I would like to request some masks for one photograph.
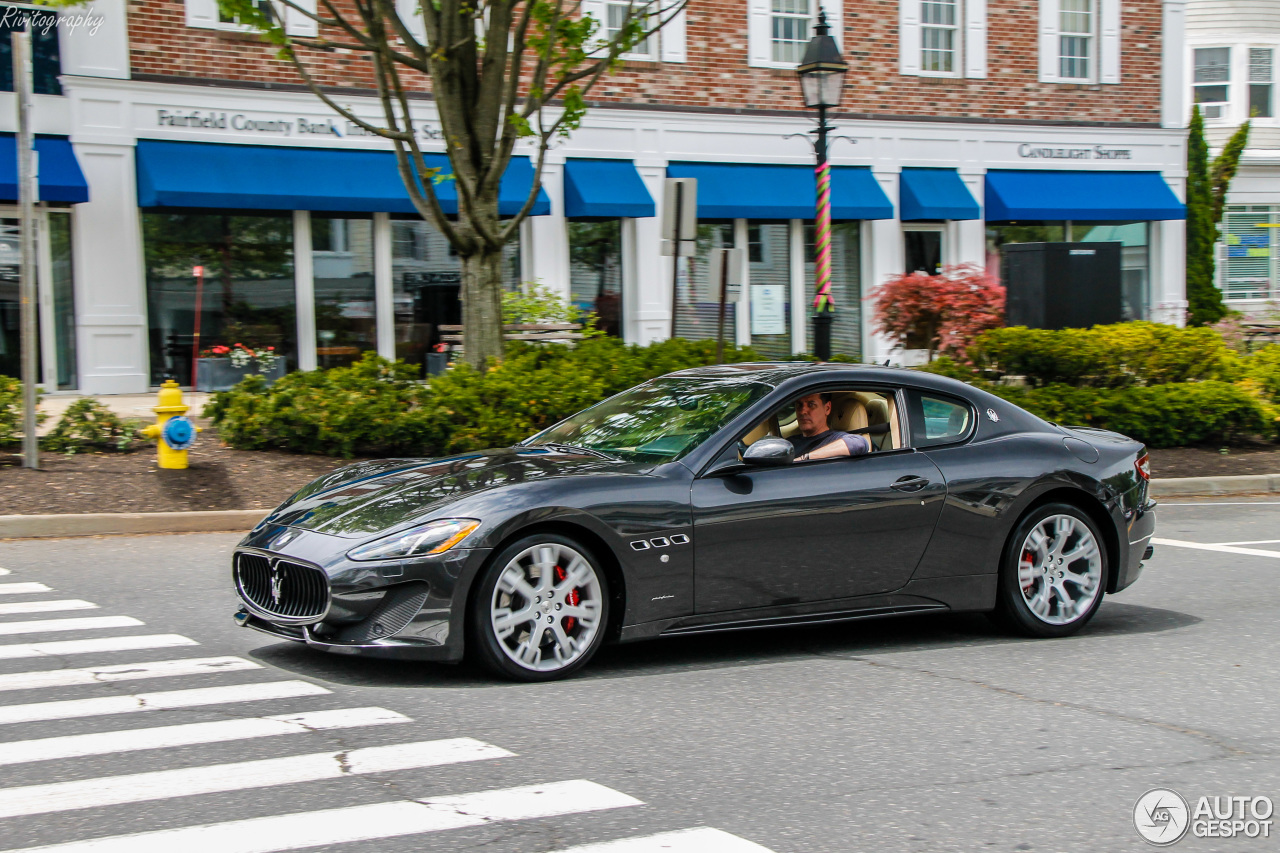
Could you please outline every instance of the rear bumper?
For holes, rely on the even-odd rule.
[[[362,642],[343,642],[317,637],[313,632],[314,626],[287,626],[275,624],[253,615],[243,608],[233,615],[235,622],[242,627],[248,627],[276,638],[300,643],[319,650],[332,653],[389,659],[454,662],[462,658],[462,650],[459,643],[438,642],[421,638],[400,638],[392,637]]]
[[[1151,545],[1150,541],[1154,534],[1156,525],[1156,502],[1148,498],[1144,503],[1130,512],[1126,520],[1124,552],[1116,579],[1109,592],[1117,592],[1126,588],[1138,579],[1143,569],[1143,561],[1148,558],[1147,552]]]

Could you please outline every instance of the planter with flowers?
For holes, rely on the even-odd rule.
[[[259,374],[265,377],[270,384],[285,374],[285,359],[275,352],[274,347],[252,348],[237,343],[229,347],[220,345],[201,350],[196,367],[196,391],[220,391],[230,389],[248,375]]]

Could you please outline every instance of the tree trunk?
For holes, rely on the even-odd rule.
[[[501,249],[490,250],[482,246],[477,254],[462,256],[463,345],[465,362],[478,369],[485,369],[490,360],[501,360],[503,353],[502,302],[503,283],[502,276],[503,253]]]

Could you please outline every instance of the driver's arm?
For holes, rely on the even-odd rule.
[[[797,458],[796,462],[866,454],[870,452],[870,442],[864,436],[844,434],[836,437],[824,445]]]

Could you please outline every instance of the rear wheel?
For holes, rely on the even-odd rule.
[[[469,612],[470,644],[481,664],[497,674],[520,681],[547,681],[567,676],[585,665],[601,645],[608,616],[607,579],[589,549],[569,538],[553,534],[538,534],[517,541],[497,555],[482,577]]]
[[[1036,508],[1019,522],[1005,552],[1000,569],[997,609],[993,615],[1000,624],[1025,635],[1037,637],[1063,637],[1079,631],[1094,615],[1103,598],[1108,569],[1106,552],[1098,526],[1087,514],[1071,504],[1055,503]]]

